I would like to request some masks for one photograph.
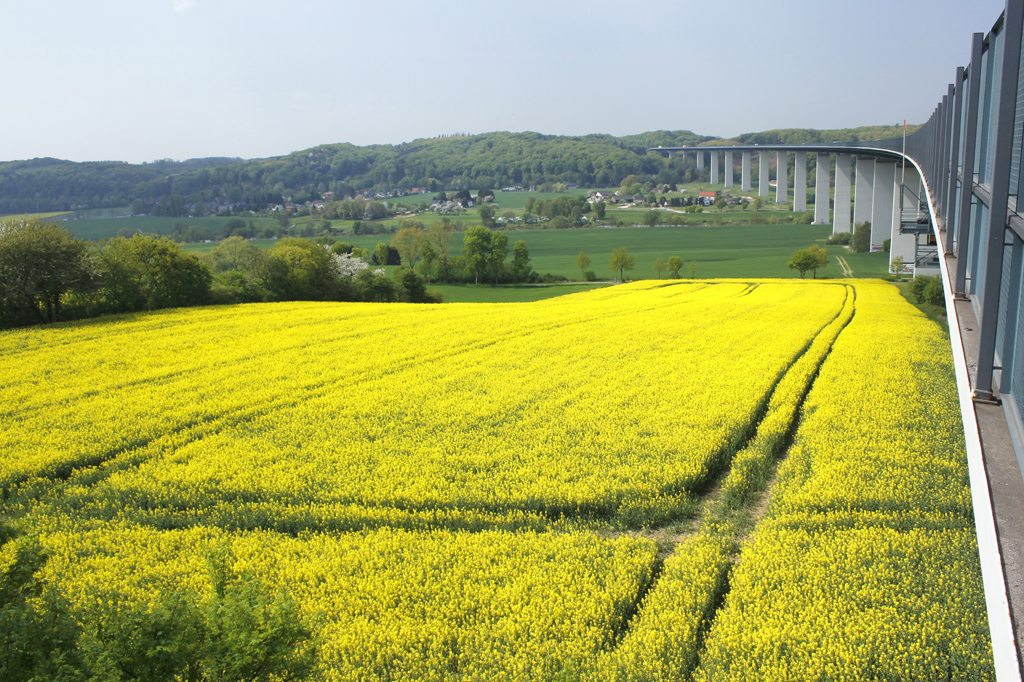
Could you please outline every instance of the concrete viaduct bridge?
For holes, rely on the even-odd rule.
[[[901,140],[849,144],[721,146],[705,147],[659,147],[650,149],[676,159],[695,155],[698,171],[710,166],[711,185],[724,184],[726,190],[735,186],[735,158],[738,153],[741,159],[740,189],[745,192],[752,191],[752,165],[756,158],[758,169],[758,196],[771,197],[770,166],[774,164],[777,170],[775,201],[780,204],[788,203],[790,187],[793,193],[792,211],[807,212],[807,154],[816,154],[813,224],[833,224],[833,233],[850,232],[855,224],[866,222],[871,224],[871,249],[881,251],[885,240],[891,240],[890,251],[892,258],[901,257],[908,270],[917,274],[937,274],[939,270],[939,254],[928,211],[922,176],[915,165],[894,148]],[[789,178],[789,154],[793,156],[792,185]],[[833,201],[831,195],[833,157],[835,172]],[[724,166],[719,165],[724,155]]]

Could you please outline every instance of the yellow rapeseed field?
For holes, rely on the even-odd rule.
[[[175,590],[209,591],[205,562],[212,553],[229,550],[234,569],[286,591],[296,600],[319,648],[318,676],[330,680],[677,680],[933,678],[944,669],[955,679],[986,679],[989,649],[949,350],[941,331],[881,282],[725,281],[643,282],[525,304],[405,305],[290,303],[175,310],[0,333],[0,475],[4,517],[38,538],[52,555],[44,570],[85,620],[91,604],[122,603],[144,609]],[[747,541],[740,517],[751,516],[781,456],[783,463],[765,516]],[[658,542],[665,527],[675,528],[681,542]]]

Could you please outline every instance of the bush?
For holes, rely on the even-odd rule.
[[[584,274],[584,281],[590,282],[598,280],[595,272],[588,270]]]
[[[939,275],[934,276],[917,276],[910,284],[910,292],[918,303],[924,303],[941,307],[945,307],[945,298],[941,279]]]
[[[841,232],[830,235],[826,242],[829,245],[850,245],[852,236],[850,232]]]
[[[870,251],[870,231],[871,223],[866,221],[861,223],[856,224],[854,228],[854,232],[851,244],[851,250],[856,253],[864,253]]]
[[[887,239],[883,241],[883,251],[886,253],[890,253],[891,239]]]

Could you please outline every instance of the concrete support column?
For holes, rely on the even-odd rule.
[[[710,183],[716,186],[719,182],[719,153],[713,150],[710,154],[711,167],[710,176]]]
[[[884,240],[891,238],[892,230],[893,199],[896,174],[896,165],[893,161],[878,159],[875,163],[872,203],[871,224],[871,250],[882,249]]]
[[[732,188],[734,185],[734,174],[733,151],[725,151],[724,176],[724,184],[725,188]]]
[[[835,195],[834,203],[833,224],[833,233],[851,232],[851,178],[852,156],[843,154],[836,157]]]
[[[742,164],[741,191],[748,192],[751,190],[751,152],[745,151],[741,153],[742,157]]]
[[[779,151],[776,153],[777,165],[777,177],[776,204],[783,204],[788,202],[788,153],[784,151]]]
[[[816,182],[815,189],[814,224],[828,224],[830,220],[830,212],[831,158],[829,154],[819,152],[817,156]]]
[[[765,197],[769,196],[769,165],[770,161],[766,152],[762,151],[759,154],[759,189],[758,193],[759,197]]]
[[[806,153],[798,151],[794,153],[794,189],[793,212],[806,212],[806,200],[807,196],[806,192],[807,158]]]
[[[854,225],[865,222],[870,222],[872,217],[872,199],[875,164],[874,158],[858,157],[856,167],[856,182],[853,215],[853,221]]]
[[[702,170],[704,167],[704,152],[699,150],[696,154],[696,166],[697,170]]]
[[[904,265],[914,266],[916,254],[917,236],[913,234],[900,234],[901,215],[903,210],[909,211],[916,215],[918,200],[914,197],[920,193],[920,177],[913,166],[908,165],[905,171],[897,164],[895,168],[895,180],[893,186],[893,204],[890,251],[890,265],[895,257],[902,257]],[[905,185],[910,191],[901,193],[901,187]],[[904,180],[901,186],[901,178]]]
[[[675,152],[673,151],[669,151],[668,153],[668,157],[670,160],[675,158]]]

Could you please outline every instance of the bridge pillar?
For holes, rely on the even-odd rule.
[[[758,193],[759,197],[769,197],[769,166],[770,162],[766,151],[759,151],[759,188]]]
[[[903,210],[914,211],[918,208],[912,194],[900,192],[903,185],[916,195],[920,190],[920,179],[913,165],[902,169],[898,163],[895,167],[895,178],[894,182],[892,224],[890,235],[890,266],[894,258],[902,256],[904,264],[913,266],[915,261],[917,236],[913,234],[901,234],[900,229],[902,214]]]
[[[896,174],[896,165],[894,161],[886,159],[877,159],[875,163],[872,202],[871,225],[871,250],[878,250],[882,248],[884,240],[891,237],[893,227],[892,223],[894,190]]]
[[[817,156],[816,182],[815,189],[814,224],[828,224],[830,216],[830,202],[831,158],[829,154],[819,152]]]
[[[783,204],[788,202],[788,152],[779,150],[776,154],[777,164],[777,177],[776,200],[776,204]]]
[[[675,157],[676,152],[672,151],[669,151],[668,154],[668,158],[670,159],[674,159]]]
[[[872,199],[875,164],[875,159],[870,157],[858,157],[856,167],[856,182],[853,215],[853,221],[854,225],[865,222],[870,222],[872,217]]]
[[[806,190],[807,157],[805,152],[798,151],[794,153],[794,189],[793,212],[804,212],[807,210],[806,201],[807,197]]]
[[[696,166],[697,170],[703,170],[704,166],[704,151],[696,151]]]
[[[844,154],[836,155],[835,195],[833,219],[833,233],[846,232],[851,232],[851,168],[852,156]]]
[[[741,190],[748,193],[751,189],[751,152],[747,151],[741,152],[742,158]]]
[[[710,154],[711,167],[710,176],[710,183],[716,186],[719,182],[719,152],[713,150]]]
[[[724,172],[724,184],[725,188],[732,188],[734,185],[734,174],[733,151],[725,151],[725,161],[723,170]]]

